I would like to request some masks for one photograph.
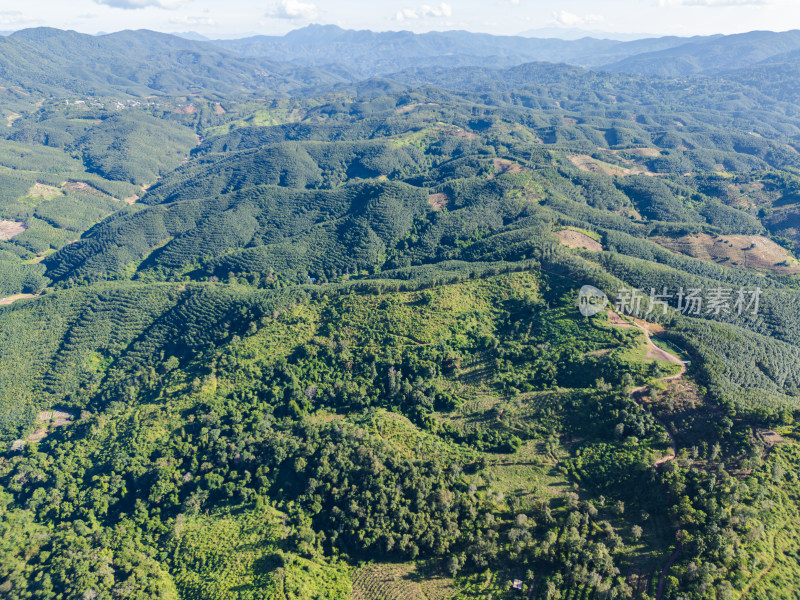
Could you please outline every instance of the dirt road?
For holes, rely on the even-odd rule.
[[[623,319],[618,315],[612,312],[609,318],[612,324],[625,327],[637,327],[643,331],[645,336],[648,347],[648,351],[645,357],[663,360],[680,365],[680,371],[676,374],[662,378],[662,381],[669,381],[681,378],[685,373],[687,369],[686,364],[678,357],[660,348],[654,344],[650,336],[650,332],[647,326],[635,321],[633,324]],[[666,432],[670,440],[670,453],[654,462],[653,465],[656,467],[676,458],[677,450],[675,440],[665,423],[657,419],[655,419]],[[632,400],[643,412],[647,412],[639,400],[642,393],[646,390],[648,386],[641,386],[632,390],[630,395]]]

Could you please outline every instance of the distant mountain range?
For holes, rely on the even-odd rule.
[[[499,36],[463,31],[448,31],[417,34],[406,31],[381,32],[346,30],[333,25],[311,25],[282,36],[256,36],[233,40],[214,40],[215,45],[242,56],[294,62],[309,66],[322,67],[335,63],[357,77],[380,75],[411,68],[466,66],[507,67],[533,61],[560,62],[588,68],[652,75],[675,76],[717,73],[734,69],[740,69],[767,62],[797,62],[797,56],[790,53],[800,50],[800,31],[775,32],[759,31],[733,35],[719,35],[685,38],[673,36],[623,40],[583,36],[578,39],[558,39],[550,37]],[[549,30],[537,30],[530,33],[546,36],[557,33]]]
[[[625,72],[672,76],[689,75],[701,73],[714,73],[731,69],[747,67],[774,59],[796,62],[797,55],[792,56],[792,52],[800,49],[800,29],[779,33],[764,31],[756,31],[740,34],[688,40],[683,44],[660,50],[633,55],[604,67],[610,70]]]
[[[437,66],[512,66],[532,61],[561,62],[587,67],[594,67],[614,63],[639,54],[666,50],[705,38],[662,37],[627,42],[586,37],[578,40],[542,39],[517,36],[501,36],[463,31],[448,31],[417,34],[407,31],[382,32],[346,30],[333,25],[311,25],[282,36],[256,36],[234,40],[215,40],[215,45],[247,57],[268,57],[274,60],[291,61],[317,67],[337,63],[357,76],[367,77],[410,68]]]
[[[37,93],[60,94],[67,92],[85,95],[187,95],[202,89],[205,94],[278,93],[387,76],[404,71],[461,67],[508,68],[532,62],[562,63],[590,69],[659,77],[716,76],[751,86],[782,100],[797,100],[800,87],[792,83],[800,71],[800,30],[778,33],[765,31],[689,38],[665,37],[624,41],[586,37],[575,40],[533,38],[452,31],[417,34],[408,31],[382,32],[346,30],[332,25],[311,25],[280,36],[258,36],[229,40],[206,40],[195,32],[167,34],[144,30],[120,32],[95,36],[49,28],[25,29],[0,38],[0,71],[3,86],[18,86]]]
[[[196,41],[209,41],[212,39],[205,36],[194,31],[190,31],[186,32],[173,32],[170,34],[184,39]]]
[[[588,37],[621,41],[632,41],[640,39],[652,38],[659,37],[653,34],[637,33],[628,33],[610,32],[568,27],[544,27],[523,31],[517,35],[530,38],[552,38],[566,40],[576,40]]]

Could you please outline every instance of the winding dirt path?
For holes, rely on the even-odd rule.
[[[680,371],[676,374],[665,377],[660,380],[664,381],[677,380],[683,376],[687,369],[686,364],[678,357],[660,348],[653,343],[648,328],[635,321],[634,325],[643,331],[648,345],[647,357],[671,362],[680,366]],[[661,600],[666,582],[666,578],[670,569],[681,553],[682,548],[680,541],[676,548],[670,556],[661,571],[655,596],[655,600]],[[677,447],[674,437],[664,422],[654,417],[656,421],[668,435],[670,442],[670,452],[654,462],[652,466],[657,467],[676,458],[677,452]],[[631,400],[644,412],[648,412],[638,400],[641,394],[649,386],[640,386],[631,391]],[[615,315],[617,319],[622,320],[619,316]]]
[[[660,574],[659,581],[655,596],[655,600],[661,600],[665,585],[667,573],[677,558],[681,551],[681,543],[679,542],[677,547],[673,553],[670,556]]]
[[[687,369],[686,364],[678,357],[660,348],[653,343],[648,328],[636,322],[632,324],[620,317],[612,311],[609,321],[616,325],[626,327],[637,327],[644,332],[648,348],[647,357],[671,362],[680,366],[680,371],[676,374],[661,378],[662,381],[669,381],[681,378],[685,373]],[[653,466],[657,467],[675,458],[677,454],[677,448],[675,440],[669,429],[664,422],[654,417],[657,423],[664,429],[668,436],[670,441],[670,453],[654,462]],[[648,412],[638,399],[641,395],[649,386],[644,385],[633,389],[630,394],[631,400],[644,412]]]
[[[651,358],[656,358],[680,365],[680,371],[676,374],[665,377],[660,380],[665,381],[670,381],[680,379],[685,373],[687,368],[683,361],[678,357],[660,348],[653,343],[647,328],[637,323],[635,324],[644,332],[649,348],[647,356]],[[654,417],[666,432],[670,440],[670,453],[654,462],[655,467],[674,459],[677,454],[677,448],[675,440],[672,434],[664,422]],[[647,386],[642,386],[631,391],[631,399],[641,410],[646,412],[644,406],[637,401],[637,397],[642,393]]]

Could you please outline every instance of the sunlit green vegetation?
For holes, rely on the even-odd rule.
[[[0,141],[0,217],[8,232],[0,243],[0,296],[38,295],[0,308],[0,593],[10,598],[269,599],[512,599],[515,578],[535,600],[790,598],[798,586],[798,420],[800,416],[800,298],[796,278],[800,119],[790,105],[748,86],[754,74],[689,80],[636,76],[537,63],[506,69],[422,68],[352,85],[347,74],[238,56],[149,31],[92,37],[34,29],[0,41],[9,87],[0,96],[8,122]],[[606,291],[613,308],[621,290],[761,289],[759,310],[682,313],[674,296],[665,309],[636,311],[656,332],[651,346],[641,328],[605,312],[588,319],[577,310],[578,290],[587,283]],[[689,257],[658,244],[689,235],[758,237],[779,245],[786,264],[771,270]],[[62,69],[71,52],[115,57],[77,76]],[[568,229],[601,243],[603,250],[571,249],[554,234]]]

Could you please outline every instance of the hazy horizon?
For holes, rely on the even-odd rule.
[[[427,4],[411,0],[392,0],[377,8],[360,0],[277,0],[273,2],[250,0],[232,0],[223,7],[209,0],[78,0],[68,5],[52,0],[39,0],[35,5],[13,10],[0,10],[0,30],[12,31],[33,27],[46,26],[92,34],[130,29],[150,29],[167,33],[195,32],[209,38],[242,37],[250,35],[280,35],[312,23],[336,25],[346,29],[381,31],[406,30],[416,32],[459,30],[500,35],[517,35],[533,30],[545,30],[557,37],[568,39],[580,34],[617,36],[621,39],[670,35],[684,36],[741,33],[754,30],[784,31],[800,27],[800,7],[792,0],[607,0],[603,2],[576,0],[571,2],[516,0],[494,0],[487,4],[472,0],[454,0]]]
[[[249,31],[230,33],[209,31],[201,32],[197,28],[165,29],[154,27],[127,27],[111,30],[88,31],[51,25],[31,25],[23,27],[0,30],[0,35],[11,35],[17,32],[40,27],[47,27],[96,36],[112,35],[119,32],[137,30],[147,30],[199,41],[231,40],[257,36],[282,36],[312,26],[335,26],[347,31],[369,31],[375,33],[407,32],[416,33],[441,33],[449,31],[463,31],[469,33],[494,35],[504,37],[522,37],[548,39],[558,39],[571,41],[586,37],[624,41],[672,36],[688,38],[698,36],[733,35],[762,31],[781,33],[795,30],[798,28],[780,29],[753,29],[730,33],[716,32],[701,34],[661,33],[633,33],[575,28],[539,27],[512,33],[496,33],[459,28],[445,29],[433,29],[426,31],[416,31],[406,28],[395,28],[379,29],[347,27],[337,24],[311,22],[313,23],[300,24],[287,31],[280,33]]]

